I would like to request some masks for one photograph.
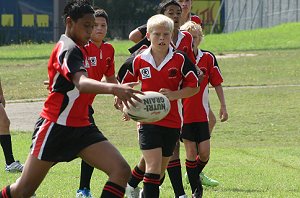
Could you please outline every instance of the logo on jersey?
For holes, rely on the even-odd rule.
[[[140,72],[143,80],[144,79],[151,78],[151,76],[150,67],[148,67],[140,69]]]
[[[97,66],[97,59],[94,55],[94,57],[89,57],[90,63],[91,61],[91,66]]]
[[[168,70],[168,77],[171,78],[176,78],[176,77],[178,73],[178,69],[176,68],[171,68],[169,69]]]

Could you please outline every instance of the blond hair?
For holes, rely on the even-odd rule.
[[[173,20],[166,16],[161,14],[157,14],[149,18],[147,22],[147,32],[150,33],[152,32],[155,27],[159,26],[163,26],[169,29],[172,33],[174,29],[174,24]]]
[[[201,26],[193,21],[187,21],[187,22],[183,24],[180,28],[180,30],[185,31],[191,32],[192,31],[198,31],[199,33],[199,37],[200,35],[201,40],[203,40],[204,36]]]

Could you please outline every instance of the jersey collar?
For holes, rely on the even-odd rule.
[[[196,57],[196,66],[198,64],[200,60],[203,55],[203,52],[199,49],[198,48],[198,53]]]
[[[151,46],[141,53],[141,59],[142,59],[147,62],[151,64],[156,70],[160,71],[163,67],[173,56],[173,53],[174,49],[170,44],[169,49],[169,50],[166,56],[159,66],[156,66],[156,64],[153,57],[151,53]]]

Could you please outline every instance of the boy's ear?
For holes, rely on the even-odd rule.
[[[68,26],[72,25],[73,20],[68,16],[65,21],[66,21],[65,24],[66,22],[66,26]]]
[[[146,32],[146,37],[149,42],[150,40],[150,33]]]

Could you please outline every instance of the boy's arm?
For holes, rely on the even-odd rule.
[[[222,86],[221,84],[219,85],[215,87],[214,87],[220,102],[220,106],[219,117],[221,120],[221,122],[226,122],[224,121],[228,120],[228,115],[227,111],[226,106],[225,98]]]
[[[132,85],[126,85],[128,84],[123,85],[110,83],[100,82],[96,80],[86,77],[86,72],[82,71],[80,71],[75,73],[72,77],[72,81],[80,93],[84,93],[105,94],[111,94],[117,96],[127,107],[129,102],[130,103],[134,106],[133,99],[134,99],[141,102],[141,100],[134,94],[137,93],[143,94],[141,91],[135,90],[130,87]]]
[[[158,91],[167,97],[170,101],[179,99],[183,98],[187,98],[192,96],[199,92],[200,88],[201,87],[185,87],[179,90],[173,91],[172,91],[168,89],[162,88]]]

